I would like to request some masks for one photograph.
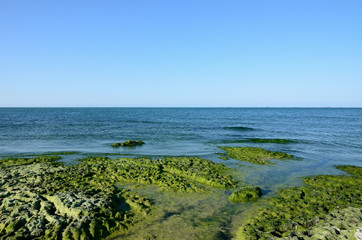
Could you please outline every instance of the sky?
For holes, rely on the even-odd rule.
[[[41,0],[0,0],[0,107],[362,107],[362,1],[358,0],[229,0],[225,1],[203,0],[107,0],[103,1],[83,0],[74,1],[68,0],[57,1]]]

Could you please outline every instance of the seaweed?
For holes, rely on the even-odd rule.
[[[235,191],[229,196],[229,200],[232,202],[237,203],[243,203],[257,200],[261,197],[262,193],[260,187],[249,186],[245,186],[240,189]]]
[[[291,155],[281,152],[273,151],[269,151],[262,148],[250,147],[218,147],[221,149],[227,152],[227,154],[223,156],[226,157],[257,164],[271,164],[270,159],[293,159],[294,157],[295,156]]]
[[[355,208],[358,210],[353,210],[352,219],[357,219],[357,224],[360,224],[362,218],[360,214],[362,206],[362,194],[360,186],[362,186],[361,167],[351,166],[339,166],[338,169],[346,169],[349,173],[356,174],[352,176],[342,175],[321,175],[303,178],[304,186],[288,188],[278,192],[278,196],[267,199],[268,206],[263,208],[248,221],[239,231],[239,239],[267,239],[287,237],[297,237],[297,239],[304,239],[304,237],[314,237],[314,239],[326,239],[317,237],[323,235],[325,236],[331,233],[325,226],[326,219],[334,218],[335,222],[327,227],[339,228],[346,230],[343,234],[349,234],[356,229],[353,224],[349,225],[345,222],[343,213],[351,212],[349,208]],[[342,233],[333,232],[334,236]],[[337,215],[340,216],[338,221]]]

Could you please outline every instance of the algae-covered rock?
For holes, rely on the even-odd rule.
[[[113,146],[111,147],[117,148],[121,146],[121,143],[116,142],[110,145]]]
[[[0,167],[0,239],[101,239],[113,233],[125,231],[130,226],[136,223],[135,216],[148,214],[152,206],[152,202],[145,197],[129,191],[116,188],[112,182],[106,182],[93,178],[94,172],[79,165],[70,167],[51,163],[58,158],[46,157],[41,159],[10,161]],[[129,203],[130,207],[124,210],[118,206]]]
[[[140,140],[138,141],[131,140],[126,141],[121,143],[121,146],[126,147],[139,146],[144,144],[146,143]]]
[[[362,208],[357,208],[349,207],[342,209],[337,209],[331,212],[320,218],[318,224],[309,230],[308,231],[308,236],[312,239],[353,239],[357,228],[362,226]]]
[[[110,145],[113,146],[111,147],[117,148],[121,146],[123,147],[127,147],[140,146],[146,143],[140,140],[139,141],[129,140],[121,143],[116,142]]]
[[[277,197],[269,198],[267,207],[263,208],[248,221],[240,230],[238,239],[271,239],[275,238],[296,239],[351,239],[357,228],[361,223],[362,195],[361,188],[362,184],[361,167],[351,166],[340,166],[339,169],[346,169],[350,174],[356,174],[352,176],[342,175],[322,175],[311,177],[303,178],[304,186],[288,188],[280,191]]]
[[[110,159],[105,157],[87,158],[83,159],[80,164],[72,166],[66,166],[59,162],[53,162],[60,158],[56,156],[38,158],[1,160],[0,171],[0,239],[101,239],[113,234],[125,232],[130,227],[134,225],[152,210],[153,202],[149,199],[132,191],[114,187],[117,182],[133,182],[154,184],[165,190],[187,192],[203,191],[208,187],[219,187],[224,188],[235,187],[237,182],[224,173],[228,170],[224,165],[214,163],[208,160],[197,158],[165,158],[152,160],[147,158],[130,158]]]
[[[291,155],[281,152],[271,151],[266,150],[262,148],[250,147],[221,147],[219,148],[227,152],[226,157],[231,158],[239,160],[253,163],[258,164],[271,164],[270,159],[293,159],[294,157],[295,156]]]
[[[0,168],[12,167],[16,166],[27,165],[37,163],[46,163],[53,162],[62,158],[58,156],[50,156],[44,157],[40,156],[42,157],[28,158],[12,158],[0,159]]]
[[[81,160],[79,167],[87,169],[95,169],[95,176],[100,179],[105,179],[112,182],[123,181],[153,184],[159,185],[162,189],[181,192],[191,191],[189,192],[203,191],[203,185],[207,185],[215,187],[228,188],[235,187],[237,182],[230,177],[232,176],[224,174],[227,169],[223,164],[216,164],[208,160],[191,157],[167,158],[158,159],[138,158],[122,158],[118,159],[100,158],[94,158],[91,157]]]
[[[242,203],[246,202],[255,201],[259,199],[261,197],[262,193],[260,188],[258,187],[250,186],[246,186],[242,188],[233,192],[229,197],[229,199],[231,202],[238,203]]]

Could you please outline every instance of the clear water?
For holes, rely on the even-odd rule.
[[[23,156],[49,152],[70,151],[78,152],[78,155],[64,155],[64,161],[72,162],[82,156],[103,153],[116,153],[134,156],[147,156],[151,157],[168,156],[197,156],[217,162],[221,162],[232,168],[234,177],[245,183],[261,186],[265,195],[274,194],[276,189],[301,184],[300,177],[321,174],[342,174],[333,166],[344,164],[362,166],[362,109],[313,108],[309,109],[290,108],[91,108],[0,108],[0,156]],[[148,230],[156,234],[160,229],[183,223],[191,228],[187,233],[180,230],[176,233],[182,236],[192,233],[187,239],[198,239],[205,232],[212,232],[213,226],[207,227],[211,219],[218,219],[226,211],[230,217],[225,219],[229,225],[239,220],[245,206],[235,207],[220,197],[219,206],[212,209],[220,214],[211,214],[199,219],[194,216],[203,216],[206,207],[215,204],[215,196],[224,196],[230,193],[221,191],[214,195],[192,198],[172,201],[169,205],[164,203],[166,198],[157,193],[149,192],[154,199],[162,202],[163,211],[170,211],[186,204],[193,211],[186,210],[163,221],[144,226],[143,231]],[[222,161],[216,153],[223,152],[217,146],[255,146],[296,155],[301,160],[275,161],[275,165],[261,166],[234,160]],[[233,143],[233,141],[242,140],[248,138],[280,138],[294,140],[294,143],[286,144],[260,143]],[[143,140],[146,144],[138,147],[113,149],[109,144],[130,140]],[[199,228],[187,225],[195,221],[204,227]],[[176,236],[174,232],[169,232],[170,236]],[[221,221],[219,225],[228,225]],[[161,236],[168,237],[167,233]],[[154,227],[159,226],[158,230]]]

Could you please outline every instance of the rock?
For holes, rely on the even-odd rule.
[[[239,190],[233,192],[229,197],[230,201],[237,203],[242,203],[246,202],[255,201],[259,199],[262,194],[261,190],[259,187],[247,186],[245,187],[244,187]]]
[[[120,146],[126,147],[135,146],[139,146],[145,144],[143,141],[139,140],[140,141],[129,140],[120,144],[122,145]]]
[[[362,228],[361,228],[357,229],[357,230],[355,234],[355,238],[358,240],[362,240]]]
[[[121,146],[121,143],[116,142],[110,145],[113,146],[111,147],[117,148]]]

